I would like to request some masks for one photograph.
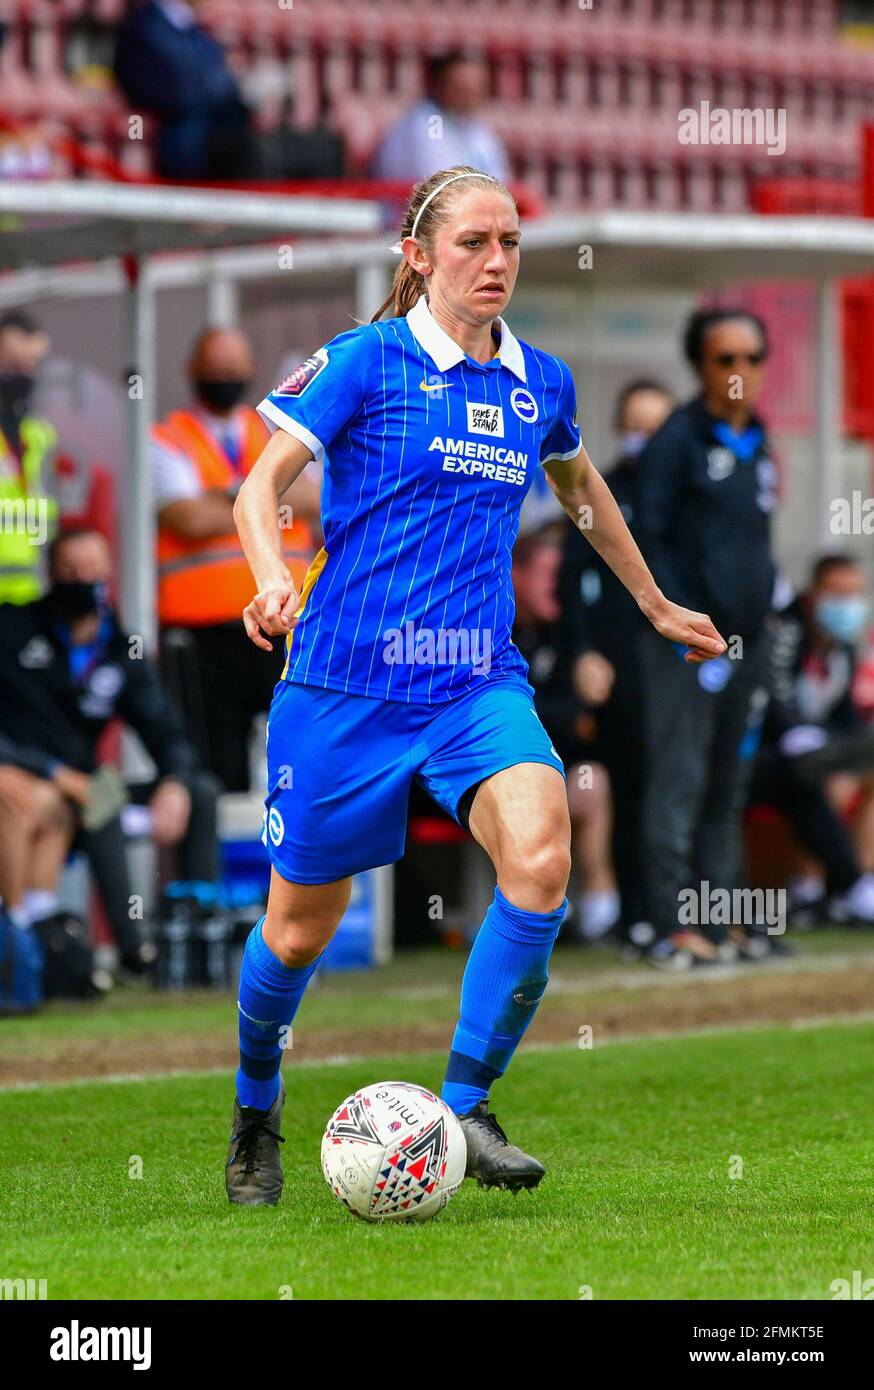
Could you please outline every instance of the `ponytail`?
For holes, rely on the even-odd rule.
[[[395,271],[390,294],[371,319],[371,323],[378,321],[388,308],[393,307],[393,317],[405,317],[425,291],[424,277],[412,267],[406,259],[402,258]]]

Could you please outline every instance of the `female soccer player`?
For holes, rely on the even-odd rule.
[[[555,494],[663,636],[688,647],[686,661],[701,662],[726,648],[708,617],[676,606],[658,590],[607,487],[581,445],[571,371],[563,361],[514,338],[502,317],[520,268],[517,205],[503,183],[472,168],[454,167],[417,184],[405,215],[392,293],[372,322],[338,335],[288,376],[258,408],[275,432],[238,494],[234,515],[258,592],[242,615],[255,646],[269,651],[269,637],[287,635],[287,661],[269,713],[265,842],[273,865],[268,908],[246,943],[239,992],[240,1065],[225,1180],[229,1199],[239,1204],[273,1204],[280,1197],[281,1048],[306,986],[348,905],[352,874],[399,859],[404,848],[408,794],[414,777],[487,850],[498,885],[466,967],[442,1098],[460,1118],[468,1146],[468,1174],[488,1186],[535,1187],[545,1168],[510,1142],[487,1107],[490,1086],[506,1069],[545,992],[549,956],[566,908],[570,833],[563,767],[535,713],[524,662],[510,639],[513,609],[510,567],[520,508],[536,469],[543,466]],[[296,593],[281,551],[277,503],[308,462],[325,455],[323,547]]]

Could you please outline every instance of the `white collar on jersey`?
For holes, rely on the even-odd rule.
[[[414,337],[433,360],[438,370],[445,371],[467,358],[464,350],[443,330],[430,313],[426,297],[424,293],[406,316],[407,322]],[[521,346],[502,319],[497,318],[501,334],[498,356],[502,364],[510,370],[524,383],[526,379],[524,357]]]

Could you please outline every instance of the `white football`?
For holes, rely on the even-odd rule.
[[[329,1121],[321,1145],[322,1170],[333,1193],[353,1214],[367,1221],[425,1221],[441,1210],[460,1186],[466,1169],[466,1141],[457,1117],[436,1095],[424,1088],[406,1082],[390,1081],[365,1086],[343,1101]]]

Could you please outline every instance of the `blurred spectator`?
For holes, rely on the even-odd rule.
[[[690,963],[690,952],[700,958],[730,954],[725,928],[714,930],[722,952],[695,933],[678,939],[680,892],[707,881],[711,890],[735,891],[738,885],[740,822],[751,766],[752,727],[764,712],[767,653],[766,623],[775,586],[769,519],[777,499],[777,475],[763,422],[753,411],[762,388],[767,342],[763,323],[744,310],[722,309],[693,313],[685,333],[685,354],[700,380],[700,395],[671,414],[640,455],[639,540],[659,587],[673,600],[709,615],[729,645],[726,654],[699,666],[686,664],[683,652],[646,627],[641,641],[647,774],[644,816],[649,902],[658,939],[652,951],[653,963],[675,968]],[[737,923],[728,931],[743,954],[753,959],[766,953],[771,939],[764,934],[754,939]]]
[[[44,548],[57,526],[57,504],[53,494],[56,433],[49,422],[31,414],[30,403],[39,369],[49,347],[49,337],[27,313],[11,310],[0,317],[0,603],[27,603],[38,597],[44,586]]]
[[[648,945],[652,934],[647,905],[642,837],[642,802],[644,791],[644,742],[641,700],[640,637],[647,624],[632,596],[586,539],[586,535],[567,517],[563,537],[564,550],[559,582],[559,594],[570,651],[583,659],[578,664],[577,692],[586,705],[598,703],[594,697],[606,686],[610,692],[597,709],[597,751],[607,767],[613,799],[613,830],[612,855],[621,895],[623,936],[635,946]],[[673,405],[672,395],[658,382],[642,378],[626,384],[616,402],[614,421],[620,452],[605,478],[633,535],[638,533],[639,456],[651,435],[663,424]]]
[[[55,914],[58,906],[57,884],[75,832],[75,815],[60,786],[20,763],[28,755],[16,742],[0,733],[0,894],[2,910],[17,928],[30,929]]]
[[[600,705],[610,692],[605,663],[595,652],[574,659],[564,635],[556,589],[561,556],[560,546],[545,537],[532,535],[521,538],[514,549],[512,570],[516,609],[513,640],[528,664],[538,714],[565,766],[572,831],[572,854],[579,895],[574,907],[581,935],[590,941],[601,937],[613,927],[619,915],[619,903],[610,855],[611,809],[609,781],[603,767],[592,761],[590,739],[592,723],[573,687],[586,690],[589,704]]]
[[[864,870],[874,872],[874,770],[858,781],[854,789],[856,815],[854,825],[854,836],[861,864]],[[874,627],[870,626],[860,647],[851,694],[855,705],[865,724],[874,727]]]
[[[38,126],[23,127],[0,111],[0,179],[48,178],[53,170],[53,156],[42,128]],[[0,51],[5,44],[8,26],[5,20],[0,17]]]
[[[272,658],[253,650],[242,625],[241,613],[255,591],[233,520],[233,503],[238,489],[268,440],[270,431],[253,409],[240,403],[253,378],[252,350],[244,334],[234,330],[205,330],[194,346],[188,369],[196,404],[191,408],[174,411],[154,429],[151,456],[158,521],[159,614],[164,668],[206,763],[229,791],[246,791],[249,785],[248,742],[253,719],[267,710],[284,662],[284,643],[276,641]],[[285,555],[298,588],[314,553],[312,529],[319,514],[319,484],[306,470],[281,501],[288,514],[283,530]]]
[[[783,812],[808,854],[825,867],[829,914],[838,919],[874,923],[874,873],[865,871],[849,833],[828,794],[830,780],[838,773],[862,774],[874,770],[874,729],[866,726],[851,697],[857,645],[864,636],[871,612],[861,565],[843,555],[824,555],[814,565],[808,591],[775,616],[770,679],[771,701],[751,792],[751,801],[773,803]],[[815,913],[823,904],[823,883],[811,874],[790,884],[790,913]]]
[[[42,781],[16,789],[29,803],[32,820],[42,811],[47,786],[59,792],[76,818],[79,845],[87,854],[126,968],[140,972],[148,966],[151,953],[140,922],[130,917],[131,894],[120,813],[125,794],[113,792],[113,778],[99,769],[98,741],[111,720],[120,717],[139,736],[158,769],[155,781],[127,789],[132,799],[148,802],[152,833],[158,844],[178,846],[182,879],[213,885],[217,882],[216,789],[212,777],[199,770],[197,756],[151,662],[139,651],[138,640],[121,631],[108,597],[112,566],[108,544],[98,532],[83,529],[62,534],[52,545],[51,586],[45,597],[29,605],[0,605],[0,704],[6,756]]]
[[[134,9],[120,27],[115,56],[115,76],[135,111],[151,113],[160,121],[157,142],[157,172],[164,178],[183,180],[233,177],[245,168],[250,132],[250,114],[219,44],[199,27],[196,14],[203,0],[148,0]]]
[[[54,168],[54,159],[43,129],[37,125],[23,129],[0,126],[0,179],[24,180],[29,179],[46,179],[52,176]]]
[[[160,176],[182,182],[193,180],[270,181],[294,179],[341,177],[346,167],[343,140],[319,121],[312,129],[300,130],[290,124],[292,101],[288,93],[280,103],[265,99],[256,82],[246,94],[226,61],[221,45],[199,26],[197,12],[203,7],[203,0],[148,0],[134,9],[120,30],[115,54],[114,73],[134,110],[149,113],[158,120],[156,160]]]
[[[868,631],[860,647],[854,678],[852,691],[853,699],[865,722],[874,725],[874,625]]]
[[[430,60],[426,76],[427,95],[414,105],[387,133],[373,157],[371,171],[374,177],[402,181],[423,180],[440,169],[463,165],[472,166],[505,181],[509,175],[509,164],[502,143],[479,113],[486,99],[488,84],[485,68],[478,59],[455,51]]]

